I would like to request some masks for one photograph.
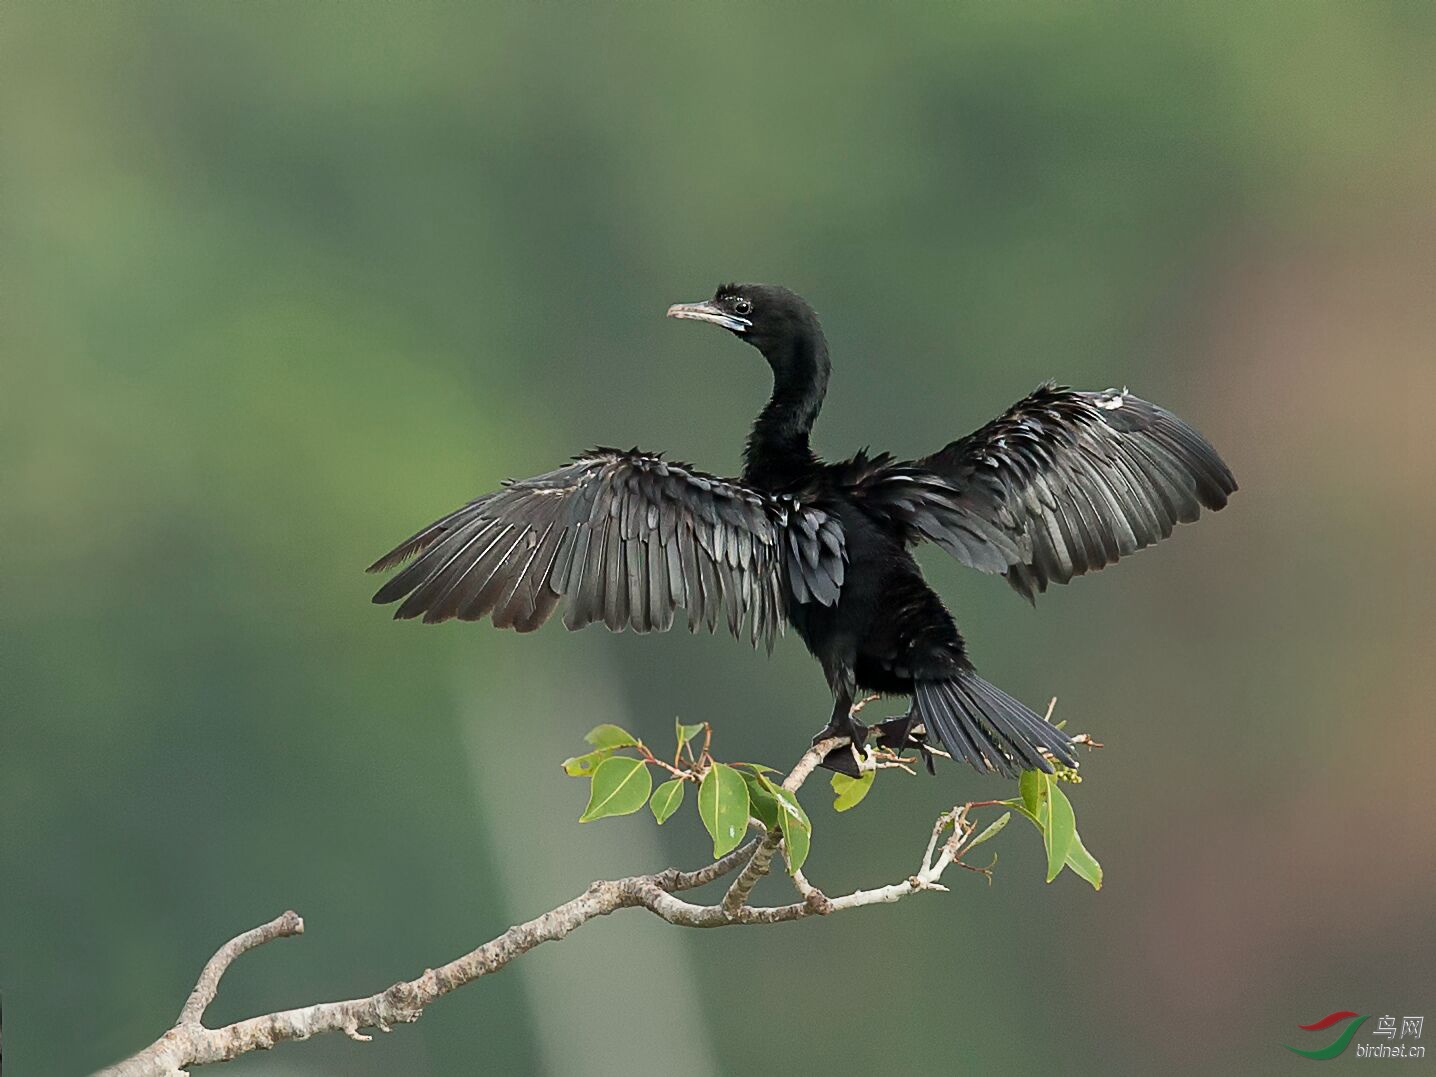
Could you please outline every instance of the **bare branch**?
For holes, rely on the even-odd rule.
[[[371,1038],[361,1030],[390,1031],[393,1026],[418,1020],[429,1003],[500,968],[542,943],[559,940],[589,921],[624,908],[643,907],[672,925],[701,928],[780,923],[896,900],[922,890],[944,890],[939,879],[959,854],[961,808],[939,817],[918,872],[901,882],[830,899],[798,872],[792,874],[801,901],[786,905],[757,907],[747,904],[754,885],[769,871],[782,839],[779,830],[768,831],[714,862],[693,871],[668,870],[651,874],[593,883],[583,894],[506,932],[453,961],[368,997],[312,1005],[246,1019],[217,1029],[206,1028],[201,1020],[230,964],[242,954],[266,942],[303,933],[303,920],[292,911],[229,941],[207,962],[175,1025],[149,1047],[95,1077],[183,1077],[186,1067],[231,1060],[249,1052],[326,1033],[343,1033],[360,1042]],[[813,746],[782,781],[786,790],[796,792],[828,752],[848,742],[834,737]],[[675,895],[713,882],[743,868],[719,904],[697,905]],[[956,828],[938,853],[940,837],[948,826]]]
[[[849,738],[844,736],[830,738],[817,742],[804,753],[782,783],[783,787],[791,792],[796,792],[830,752],[849,743]]]
[[[177,1021],[176,1026],[198,1024],[217,993],[220,979],[234,960],[247,951],[272,940],[302,934],[304,927],[302,918],[291,910],[284,913],[278,918],[231,939],[211,958],[202,971],[194,989],[184,1005]]]
[[[694,889],[704,886],[729,873],[753,854],[758,843],[756,839],[748,842],[713,863],[692,871],[684,872],[677,869],[669,869],[652,877],[661,889],[672,892]]]
[[[735,913],[746,904],[753,889],[761,878],[769,872],[772,859],[781,843],[781,830],[774,828],[765,833],[742,872],[737,876],[722,900],[721,907],[727,913]]]

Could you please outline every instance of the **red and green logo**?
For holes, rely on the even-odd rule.
[[[1288,1050],[1307,1058],[1319,1060],[1328,1060],[1336,1057],[1346,1050],[1355,1034],[1362,1024],[1369,1019],[1369,1015],[1358,1016],[1354,1011],[1337,1011],[1313,1023],[1297,1026],[1304,1031],[1322,1031],[1354,1018],[1337,1037],[1326,1047],[1307,1051],[1284,1043]]]

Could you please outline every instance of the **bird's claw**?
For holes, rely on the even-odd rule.
[[[915,715],[911,712],[891,719],[872,727],[877,735],[877,746],[899,753],[909,748],[917,749],[922,758],[925,766],[930,774],[935,774],[935,758],[928,744],[928,735],[926,729],[920,726]]]

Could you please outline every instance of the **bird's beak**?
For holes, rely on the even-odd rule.
[[[675,304],[668,308],[666,316],[674,318],[707,321],[738,333],[744,332],[752,326],[752,322],[748,319],[725,312],[709,300],[695,303]]]

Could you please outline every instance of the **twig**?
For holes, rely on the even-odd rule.
[[[247,951],[275,939],[296,936],[304,933],[303,919],[291,910],[268,923],[239,935],[221,947],[205,966],[194,988],[179,1014],[175,1027],[199,1024],[205,1012],[216,996],[220,979],[234,960]]]
[[[825,739],[814,744],[802,755],[797,763],[783,781],[781,786],[790,792],[796,792],[830,752],[851,742],[847,736],[839,736]]]
[[[723,911],[733,914],[746,905],[752,891],[760,879],[769,872],[772,860],[781,842],[781,831],[777,828],[772,828],[765,833],[744,868],[734,880],[721,902]]]
[[[693,775],[691,769],[683,769],[675,764],[670,764],[664,760],[654,755],[652,751],[645,745],[640,742],[633,746],[644,762],[661,768],[676,778],[687,780],[691,780]]]

